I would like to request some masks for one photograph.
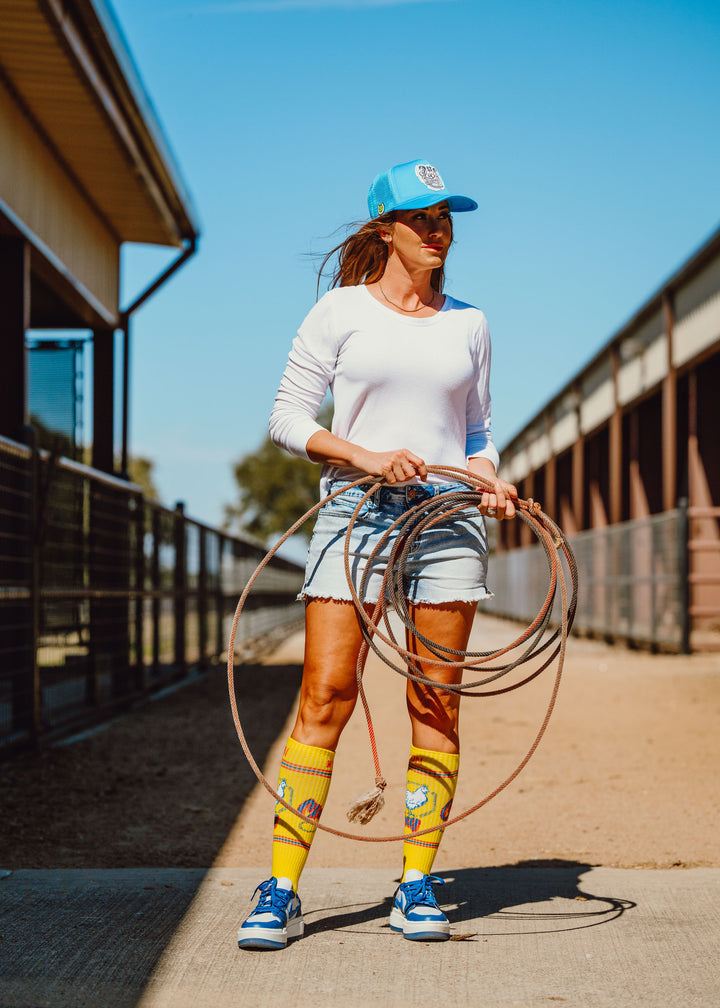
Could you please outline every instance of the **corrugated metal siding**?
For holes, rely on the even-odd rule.
[[[582,399],[580,407],[580,425],[582,433],[587,433],[597,427],[613,413],[615,405],[614,394],[614,386],[609,355],[602,359],[594,369],[585,376],[582,382]]]
[[[566,414],[559,422],[555,424],[552,430],[552,441],[554,454],[558,455],[568,448],[577,440],[579,430],[576,414]]]
[[[668,372],[668,343],[666,333],[658,331],[652,343],[644,345],[631,337],[621,343],[621,364],[618,375],[618,402],[624,406],[659,384]]]
[[[502,470],[503,476],[511,482],[518,482],[524,478],[529,471],[528,457],[525,449],[519,449],[514,454],[504,453],[502,457]]]
[[[57,257],[74,277],[114,316],[118,309],[119,246],[116,240],[48,150],[10,94],[0,81],[0,196],[7,205]]]
[[[579,435],[578,410],[574,396],[565,396],[554,412],[553,423],[550,434],[551,442],[554,454],[558,455],[573,444]]]
[[[720,258],[713,262],[701,272],[689,283],[682,286],[676,295],[675,302],[676,323],[674,329],[673,352],[673,364],[678,367],[685,363],[720,339]]]
[[[177,236],[171,232],[160,208],[151,198],[115,131],[111,127],[96,95],[92,93],[49,25],[38,0],[1,0],[2,31],[0,35],[0,65],[32,115],[55,146],[89,198],[107,219],[121,241],[179,245]]]
[[[551,455],[549,438],[546,431],[544,429],[531,432],[530,439],[528,446],[528,457],[531,468],[537,470],[547,462]]]

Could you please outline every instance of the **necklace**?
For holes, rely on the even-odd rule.
[[[428,303],[421,302],[420,306],[415,309],[406,309],[393,301],[387,296],[378,280],[378,286],[383,296],[387,302],[403,312],[412,313],[418,312],[424,308],[431,307],[435,299],[435,291],[432,295],[431,301]]]

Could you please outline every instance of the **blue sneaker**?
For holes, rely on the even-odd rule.
[[[411,870],[405,874],[408,880],[401,884],[396,891],[389,922],[392,929],[401,932],[406,939],[422,941],[444,941],[450,939],[450,928],[449,921],[438,905],[432,888],[433,884],[444,884],[444,880],[436,876],[423,874],[418,871]]]
[[[259,891],[260,897],[256,907],[241,926],[238,933],[238,947],[246,949],[260,949],[277,950],[285,948],[289,939],[302,937],[305,929],[301,911],[301,902],[296,893],[291,889],[289,880],[272,878],[258,885],[253,896]],[[280,881],[289,883],[285,889],[277,883]]]

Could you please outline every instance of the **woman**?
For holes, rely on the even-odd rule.
[[[394,519],[422,499],[453,486],[427,473],[429,464],[466,468],[488,479],[493,489],[482,494],[478,511],[500,519],[513,517],[517,489],[497,477],[498,454],[491,440],[489,382],[490,340],[483,312],[442,294],[445,259],[453,239],[451,212],[477,209],[475,200],[449,192],[435,167],[420,159],[383,171],[371,185],[368,201],[370,220],[329,254],[339,254],[333,288],[318,301],[298,331],[271,415],[270,431],[273,442],[294,454],[322,464],[321,489],[323,496],[365,475],[386,483],[363,507],[353,531],[351,566],[355,573]],[[346,578],[343,547],[348,520],[364,490],[360,486],[338,496],[320,511],[309,549],[303,597],[306,602],[305,658],[298,717],[282,759],[278,794],[305,815],[318,820],[327,797],[336,747],[357,700],[356,661],[363,637]],[[407,787],[403,876],[395,895],[389,925],[410,940],[447,940],[450,924],[435,900],[431,868],[453,800],[459,762],[458,695],[408,681],[407,702],[412,731]],[[406,592],[414,625],[423,636],[449,649],[465,650],[478,600],[490,596],[485,586],[487,547],[484,520],[474,508],[449,536],[432,531],[422,537],[406,568]],[[272,877],[260,885],[259,903],[238,931],[240,948],[282,948],[305,930],[296,889],[316,829],[278,804],[274,820]],[[328,388],[335,399],[332,431],[324,430],[315,420]],[[376,603],[382,577],[381,556],[366,583],[364,603]],[[460,682],[458,669],[426,665],[423,672],[438,682]],[[417,640],[407,646],[421,658],[430,654]],[[414,840],[412,833],[434,827],[438,828]]]

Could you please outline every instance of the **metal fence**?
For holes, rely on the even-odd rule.
[[[576,534],[570,541],[578,564],[579,576],[578,607],[573,631],[637,644],[686,652],[689,648],[687,556],[687,510],[681,509]],[[528,622],[538,611],[547,591],[548,567],[544,551],[539,545],[493,554],[490,565],[490,582],[496,597],[487,604],[487,611]],[[554,615],[559,622],[559,603],[556,599]]]
[[[181,505],[173,511],[145,499],[138,487],[70,461],[0,437],[0,751],[79,728],[107,717],[113,711],[218,661],[224,653],[237,598],[266,550],[253,540],[231,536],[185,517]],[[294,599],[302,584],[303,569],[276,555],[261,573],[241,615],[237,638],[241,650],[302,623],[303,607]]]

